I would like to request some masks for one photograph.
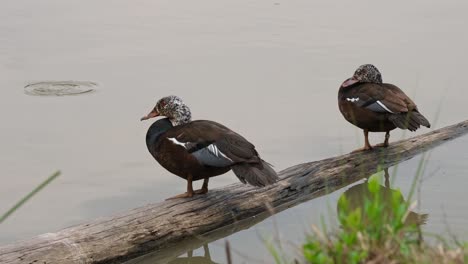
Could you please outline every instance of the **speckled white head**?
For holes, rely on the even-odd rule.
[[[160,99],[156,104],[155,108],[160,115],[168,117],[174,126],[185,124],[191,122],[191,112],[188,106],[183,102],[181,98],[173,95],[167,96]]]
[[[382,83],[382,77],[380,72],[379,71],[374,65],[370,64],[365,64],[360,66],[356,69],[356,70],[353,75],[354,78],[361,82],[380,83]]]
[[[166,116],[171,122],[173,126],[185,124],[191,122],[191,112],[188,106],[184,104],[181,98],[176,96],[172,95],[171,96],[167,96],[160,99],[156,104],[155,108],[147,115],[140,119],[145,120],[151,118],[159,116]]]
[[[348,79],[343,82],[342,87],[347,87],[359,82],[360,83],[382,83],[382,76],[378,69],[373,65],[371,64],[365,64],[358,67],[351,78]]]

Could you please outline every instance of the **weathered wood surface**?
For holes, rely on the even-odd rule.
[[[46,234],[10,245],[0,247],[0,263],[38,263],[42,264],[63,263],[120,263],[150,253],[157,256],[157,263],[163,263],[188,250],[254,225],[272,214],[272,209],[277,212],[343,187],[376,172],[378,168],[387,168],[448,141],[468,133],[468,120],[463,122],[427,133],[416,137],[393,143],[388,149],[378,149],[358,154],[348,154],[319,161],[296,165],[280,172],[281,179],[277,184],[264,188],[258,189],[241,184],[236,184],[212,190],[205,196],[196,196],[190,199],[180,199],[151,204],[109,217],[99,219],[53,233]]]

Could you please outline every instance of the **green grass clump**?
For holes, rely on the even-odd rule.
[[[314,227],[314,235],[310,235],[303,247],[304,262],[309,263],[428,263],[464,263],[468,255],[466,244],[455,249],[449,249],[445,247],[430,247],[423,242],[419,226],[425,222],[427,215],[411,212],[413,206],[404,200],[400,191],[381,186],[377,177],[371,177],[369,181],[363,184],[364,188],[358,189],[360,198],[353,197],[352,193],[342,195],[339,200],[337,208],[339,221],[342,228],[329,236]]]

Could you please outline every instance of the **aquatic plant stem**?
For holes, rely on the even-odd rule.
[[[31,198],[45,187],[60,175],[61,173],[60,171],[56,171],[55,173],[50,176],[33,190],[19,201],[10,209],[0,217],[0,224],[2,223],[17,210],[23,205]]]

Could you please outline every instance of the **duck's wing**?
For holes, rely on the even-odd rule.
[[[355,89],[349,93],[345,99],[346,100],[360,107],[365,108],[378,113],[388,113],[395,114],[406,113],[413,110],[417,110],[417,108],[413,101],[399,88],[391,84],[383,84],[365,83],[360,85]]]
[[[382,101],[384,104],[386,103],[390,109],[393,109],[402,113],[413,111],[417,111],[417,107],[415,103],[398,87],[392,84],[390,84],[386,83],[381,85],[384,87],[385,94],[384,92],[384,97]]]
[[[236,163],[243,162],[254,162],[259,161],[258,155],[253,144],[249,142],[243,137],[224,126],[212,121],[201,120],[194,121],[175,130],[167,138],[172,142],[185,148],[187,152],[191,153],[201,164],[209,166],[220,167],[230,166]]]
[[[394,85],[390,84],[379,84],[365,83],[367,84],[362,84],[349,94],[346,100],[351,102],[360,107],[365,108],[374,112],[389,114],[388,119],[396,126],[402,129],[408,129],[411,131],[417,130],[421,125],[423,126],[430,127],[430,123],[418,110],[416,105],[401,89]]]

